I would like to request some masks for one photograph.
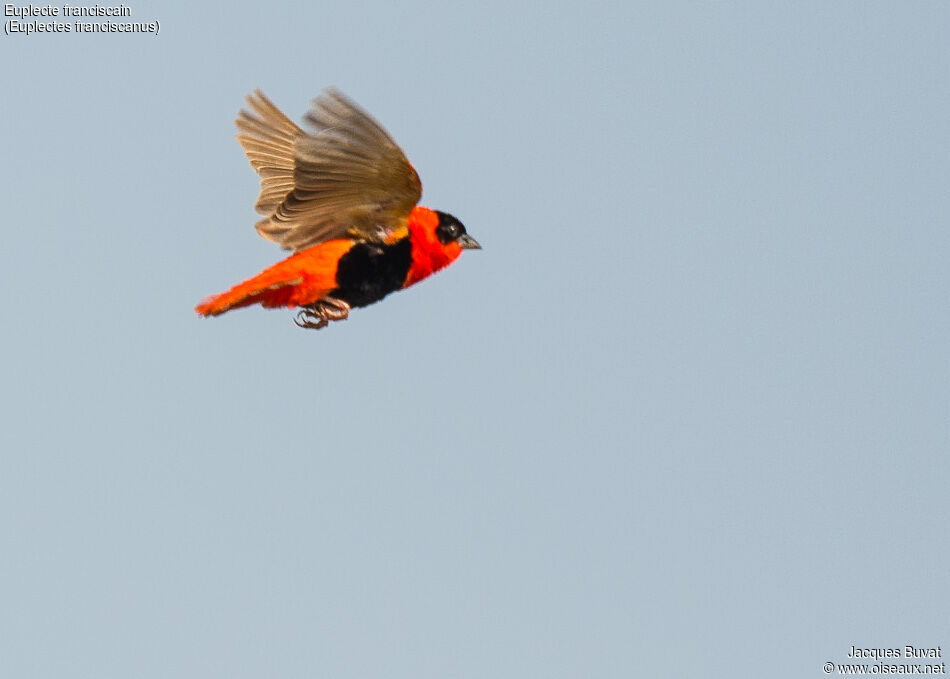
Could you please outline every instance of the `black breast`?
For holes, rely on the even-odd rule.
[[[408,237],[389,245],[370,243],[360,243],[351,248],[338,262],[336,277],[337,287],[330,295],[346,302],[352,307],[363,307],[378,301],[391,292],[401,289],[408,273],[411,263],[411,242]]]

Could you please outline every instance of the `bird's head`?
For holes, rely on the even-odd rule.
[[[464,225],[455,217],[447,213],[439,211],[434,211],[438,218],[438,221],[435,227],[435,235],[437,239],[443,246],[450,247],[450,244],[454,243],[461,249],[481,249],[480,244],[466,232]]]
[[[464,225],[452,215],[416,205],[409,218],[409,226],[413,244],[412,265],[405,285],[407,286],[443,268],[459,257],[463,249],[481,249],[480,244],[466,232]]]

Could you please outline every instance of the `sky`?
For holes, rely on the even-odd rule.
[[[45,678],[450,677],[821,676],[857,648],[950,647],[950,460],[950,229],[950,6],[941,2],[870,2],[298,3],[132,2],[128,21],[159,22],[158,34],[3,34],[0,189],[5,211],[0,281],[4,293],[0,422],[0,676]],[[193,305],[281,259],[285,253],[254,233],[257,180],[234,137],[233,117],[256,87],[299,122],[313,97],[332,84],[382,121],[420,172],[425,205],[452,213],[481,244],[442,273],[317,333],[295,328],[292,311],[245,309],[210,320],[195,316]]]

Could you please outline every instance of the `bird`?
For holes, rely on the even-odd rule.
[[[451,264],[465,249],[482,249],[460,221],[449,213],[418,205],[423,189],[418,175],[408,158],[384,128],[362,108],[335,88],[326,88],[313,102],[305,117],[306,131],[295,123],[258,89],[246,97],[249,109],[241,109],[236,120],[237,139],[260,178],[260,193],[254,209],[265,217],[256,223],[257,234],[293,252],[286,258],[224,292],[205,298],[194,310],[207,318],[256,303],[266,308],[300,308],[293,321],[300,327],[317,330],[349,317],[350,310],[376,303],[391,293],[409,287]]]

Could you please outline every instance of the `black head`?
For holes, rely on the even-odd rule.
[[[454,241],[458,243],[463,249],[481,249],[481,247],[474,238],[468,235],[464,226],[458,219],[447,213],[439,211],[435,211],[438,217],[439,222],[435,232],[438,239],[444,246]]]

